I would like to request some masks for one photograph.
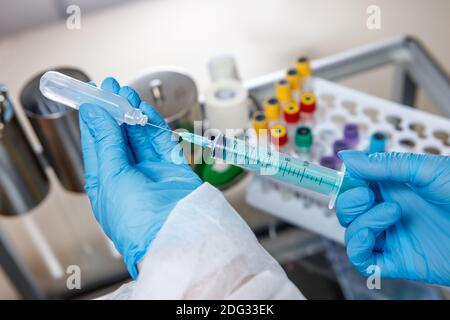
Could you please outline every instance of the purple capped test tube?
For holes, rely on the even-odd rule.
[[[356,124],[350,123],[345,125],[344,130],[344,140],[346,143],[348,148],[352,148],[356,146],[358,144],[359,140],[359,132],[358,127]]]
[[[341,139],[337,140],[333,143],[333,152],[336,157],[340,151],[349,149],[348,145],[345,140]]]
[[[333,153],[335,158],[337,162],[337,164],[339,167],[342,161],[338,156],[338,153],[343,150],[348,150],[349,148],[345,140],[341,139],[337,140],[333,143]]]
[[[335,156],[323,156],[320,160],[320,165],[321,165],[328,168],[336,170],[338,167],[338,161]]]

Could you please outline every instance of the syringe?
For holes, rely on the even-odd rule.
[[[253,171],[258,171],[279,180],[324,194],[330,197],[329,208],[333,207],[338,194],[345,190],[355,187],[365,185],[364,181],[350,177],[345,171],[338,171],[327,168],[305,161],[299,160],[278,152],[251,146],[244,141],[236,138],[230,138],[220,135],[212,140],[202,136],[188,132],[174,132],[184,140],[196,145],[209,149],[212,157]],[[83,103],[91,103],[105,109],[120,123],[126,123],[132,125],[150,125],[163,130],[171,130],[148,123],[147,117],[129,104],[125,98],[103,90],[56,72],[50,71],[43,75],[40,82],[40,90],[47,98],[76,109]]]
[[[341,171],[330,169],[307,161],[303,161],[281,153],[272,150],[251,146],[241,139],[235,138],[231,138],[220,135],[211,141],[205,137],[188,132],[176,132],[182,139],[191,143],[210,149],[210,154],[213,158],[222,160],[227,163],[235,165],[254,171],[258,171],[273,178],[329,196],[329,208],[333,209],[337,195],[346,190],[356,187],[367,185],[363,180],[354,178],[345,173],[345,169]]]

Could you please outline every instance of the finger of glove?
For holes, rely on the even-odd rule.
[[[178,136],[171,132],[150,126],[148,126],[147,131],[148,136],[147,137],[148,141],[150,141],[155,151],[160,158],[166,161],[171,162],[176,162],[186,164],[186,161],[182,153],[178,143]],[[164,119],[157,110],[145,102],[140,103],[140,108],[143,113],[148,116],[149,122],[160,127],[170,130],[170,129]]]
[[[348,190],[339,195],[336,201],[336,214],[338,219],[340,223],[343,227],[348,227],[348,225],[354,221],[354,219],[364,213],[372,207],[374,203],[374,194],[370,188],[366,187],[359,187],[352,189]]]
[[[444,179],[447,187],[450,187],[450,170],[447,169],[450,167],[450,158],[433,155],[424,155],[408,153],[397,153],[393,152],[381,153],[375,153],[368,155],[366,153],[357,151],[340,151],[339,156],[345,164],[348,172],[354,176],[365,180],[378,181],[393,181],[410,184],[420,188],[428,185],[438,177],[445,175],[447,179]]]
[[[102,90],[104,90],[118,95],[121,88],[119,83],[115,78],[111,77],[106,77],[102,82],[101,86]],[[127,140],[127,155],[130,162],[131,163],[135,163],[135,157],[132,151],[130,146]],[[126,125],[124,123],[122,126],[121,124],[121,129],[124,135],[127,135]]]
[[[102,81],[101,88],[102,89],[109,92],[116,94],[118,94],[120,89],[120,85],[116,79],[112,77],[107,77]]]
[[[81,139],[82,157],[83,155],[84,172],[85,184],[84,188],[89,197],[91,201],[95,201],[95,197],[98,183],[97,179],[98,171],[97,157],[96,152],[94,139],[90,133],[85,121],[82,119],[80,111],[79,118],[79,123]]]
[[[100,180],[119,175],[120,173],[129,168],[129,161],[127,153],[127,143],[120,128],[115,119],[111,117],[109,113],[96,105],[86,104],[80,105],[80,114],[94,140],[98,166],[98,179]]]
[[[374,234],[371,230],[367,228],[363,228],[354,234],[349,240],[347,246],[347,254],[350,261],[357,270],[364,275],[368,275],[369,267],[372,266],[377,265],[377,254],[373,250],[375,245],[376,239]],[[378,266],[381,268],[383,266]]]
[[[137,163],[147,160],[153,160],[159,158],[154,148],[149,135],[150,126],[130,125],[124,125],[126,129],[127,134],[130,145],[136,159]],[[119,95],[127,99],[128,102],[135,108],[139,108],[141,101],[140,97],[134,89],[130,87],[126,86],[119,89]]]
[[[350,224],[346,230],[345,235],[345,243],[347,244],[350,239],[357,233],[361,230],[365,229],[369,229],[373,233],[375,237],[378,237],[380,234],[393,225],[400,219],[401,215],[401,210],[400,206],[396,203],[388,202],[384,202],[375,206],[363,214],[354,219],[354,221]]]

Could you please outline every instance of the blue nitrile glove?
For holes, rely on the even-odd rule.
[[[356,177],[372,182],[371,187],[360,187],[346,191],[338,197],[336,207],[338,220],[346,228],[345,237],[348,257],[354,266],[366,276],[372,274],[373,270],[367,268],[372,265],[378,265],[382,277],[410,279],[445,285],[450,285],[450,157],[433,155],[423,155],[404,153],[377,153],[368,155],[355,151],[343,151],[339,155],[344,162],[348,173]]]
[[[123,256],[128,269],[133,278],[137,277],[137,265],[143,258],[155,237],[176,204],[200,185],[201,181],[186,162],[181,149],[171,133],[149,126],[139,126],[119,125],[106,111],[95,105],[84,104],[80,108],[80,125],[86,184],[85,189],[88,195],[96,218],[106,234],[114,243],[117,249]],[[132,106],[138,108],[148,116],[150,122],[167,128],[167,124],[157,111],[141,100],[135,91],[129,87],[121,87],[114,78],[106,78],[102,84],[102,89],[118,94],[126,98]],[[178,162],[182,164],[174,164],[173,159]]]

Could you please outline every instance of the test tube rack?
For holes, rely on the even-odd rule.
[[[383,132],[387,138],[386,145],[386,151],[408,152],[450,155],[450,120],[439,116],[386,100],[326,80],[312,77],[309,82],[317,100],[317,108],[312,129],[314,136],[314,144],[322,147],[324,155],[332,155],[332,146],[334,141],[342,138],[344,125],[351,123],[356,124],[359,129],[359,143],[352,149],[363,150],[368,150],[370,137],[376,132]],[[301,188],[276,181],[267,176],[254,175],[246,191],[246,201],[251,205],[281,219],[298,226],[308,229],[332,240],[343,243],[344,235],[344,229],[339,224],[334,210],[328,210],[328,199],[324,196]],[[259,98],[268,97],[274,94],[270,92],[259,92]],[[291,138],[286,152],[292,152],[294,148]],[[311,159],[313,163],[318,163],[320,159],[317,155]]]

